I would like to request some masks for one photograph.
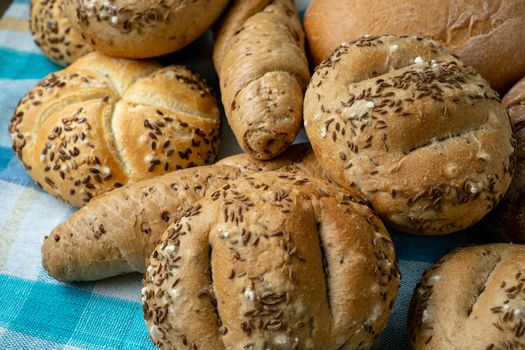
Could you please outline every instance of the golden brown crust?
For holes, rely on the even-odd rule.
[[[241,176],[255,172],[274,170],[292,165],[296,168],[313,176],[319,176],[317,164],[308,144],[292,146],[287,152],[269,162],[257,161],[244,154],[226,158],[213,165],[181,170],[150,179],[130,184],[95,198],[53,230],[44,242],[42,249],[43,264],[48,273],[55,278],[66,281],[97,280],[134,271],[144,272],[146,260],[150,255],[166,228],[189,207],[215,188]]]
[[[65,6],[65,12],[73,26],[78,32],[85,36],[88,42],[99,51],[111,56],[130,58],[148,58],[155,57],[176,51],[195,40],[208,29],[221,13],[228,2],[227,0],[143,0],[139,1],[121,0],[116,0],[109,2],[105,0],[64,0]]]
[[[285,150],[294,140],[300,128],[302,117],[303,90],[309,79],[308,65],[304,51],[304,34],[292,0],[250,0],[246,1],[234,0],[230,5],[219,26],[214,51],[214,63],[219,75],[223,104],[231,127],[240,145],[245,152],[258,159],[270,159]]]
[[[385,222],[403,231],[421,234],[445,234],[465,228],[480,220],[501,198],[509,186],[514,167],[512,130],[506,113],[500,104],[498,96],[478,74],[453,57],[437,43],[414,37],[401,38],[387,36],[378,38],[365,38],[353,43],[343,45],[316,70],[305,95],[304,113],[306,130],[320,164],[331,178],[345,188],[356,188],[371,202],[374,208]]]
[[[87,42],[71,25],[64,12],[64,0],[31,0],[30,23],[30,30],[36,43],[47,57],[56,63],[63,66],[69,65],[82,56],[94,50]]]
[[[293,349],[369,349],[388,320],[399,283],[399,273],[392,243],[382,223],[369,209],[340,188],[299,173],[277,171],[257,174],[231,182],[212,192],[192,207],[166,231],[150,259],[145,276],[143,295],[144,316],[153,342],[161,349],[183,348],[214,349]]]
[[[525,42],[521,34],[525,29],[525,2],[512,0],[468,0],[464,1],[446,0],[392,0],[359,1],[355,0],[313,0],[305,16],[305,28],[311,53],[317,63],[328,57],[342,42],[355,40],[365,35],[417,35],[439,41],[442,43],[467,64],[472,66],[499,91],[504,91],[525,75],[525,61],[520,58],[525,56]]]
[[[200,78],[182,66],[172,66],[161,69],[154,63],[109,58],[98,53],[91,53],[83,57],[64,70],[49,75],[22,99],[14,114],[10,127],[14,150],[29,173],[42,188],[61,199],[76,206],[81,206],[97,195],[132,181],[136,181],[185,167],[213,163],[217,151],[219,138],[220,114],[214,97]]]
[[[491,211],[484,221],[487,227],[498,236],[507,241],[518,243],[525,243],[525,78],[518,83],[503,97],[503,105],[508,111],[512,123],[514,127],[514,136],[516,139],[516,168],[512,182],[504,198],[493,211]]]
[[[409,316],[409,330],[411,349],[417,350],[421,349],[450,350],[463,349],[480,350],[521,349],[525,348],[525,266],[525,245],[491,244],[460,249],[446,256],[424,274],[413,295]]]

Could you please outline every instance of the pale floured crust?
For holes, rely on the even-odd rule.
[[[214,51],[214,63],[219,76],[223,103],[229,123],[240,145],[245,152],[258,159],[270,159],[282,152],[293,142],[301,126],[303,91],[309,79],[308,63],[304,51],[304,34],[292,0],[251,0],[243,1],[237,0],[231,2],[224,17],[219,24]]]
[[[491,244],[460,249],[446,256],[424,274],[413,295],[409,316],[409,332],[411,349],[440,350],[457,350],[461,349],[484,350],[523,349],[525,345],[525,245]]]
[[[484,222],[489,229],[500,237],[508,241],[518,243],[525,243],[525,80],[520,80],[505,96],[503,100],[503,105],[507,109],[515,131],[514,135],[517,141],[516,162],[516,168],[512,182],[504,198],[494,211],[489,214]]]
[[[339,188],[295,172],[260,173],[234,181],[209,193],[205,198],[194,205],[164,233],[163,239],[151,256],[144,280],[143,301],[145,319],[154,344],[161,349],[185,348],[209,350],[232,349],[368,349],[388,320],[399,285],[399,275],[393,245],[385,228],[370,210],[349,194]]]
[[[442,43],[467,64],[472,66],[499,91],[505,91],[525,75],[525,43],[522,34],[525,30],[525,2],[513,0],[467,0],[463,1],[449,0],[379,0],[371,1],[349,0],[313,0],[305,16],[305,29],[312,55],[317,64],[327,57],[343,42],[355,40],[365,35],[417,35],[439,41]]]
[[[65,66],[70,64],[80,57],[94,50],[88,43],[71,25],[64,12],[64,0],[31,0],[30,26],[30,30],[36,43],[47,57],[59,65]]]
[[[90,45],[99,51],[112,56],[130,58],[148,58],[158,56],[176,51],[195,40],[208,29],[221,13],[228,2],[227,0],[145,0],[140,1],[118,0],[111,1],[103,0],[64,0],[65,12],[74,28],[86,38]]]
[[[320,164],[331,178],[344,187],[358,189],[371,203],[380,216],[390,225],[403,231],[421,234],[443,234],[463,229],[478,221],[498,203],[510,184],[514,165],[514,141],[508,117],[497,95],[477,73],[452,56],[436,42],[414,37],[401,38],[387,36],[378,38],[365,38],[353,43],[343,45],[327,60],[317,68],[305,95],[304,115],[306,130]]]
[[[131,272],[144,272],[146,260],[151,254],[167,227],[191,206],[211,191],[231,181],[254,172],[269,171],[289,166],[312,176],[322,176],[314,156],[307,144],[291,146],[286,152],[271,161],[257,161],[245,154],[228,157],[213,165],[180,170],[150,179],[132,183],[95,198],[55,228],[45,240],[42,249],[42,257],[44,268],[54,278],[65,281],[92,281]]]
[[[212,163],[218,150],[220,115],[215,99],[206,85],[199,77],[182,66],[160,67],[153,63],[109,58],[98,53],[91,53],[83,57],[64,70],[49,75],[22,99],[14,114],[10,127],[14,150],[28,172],[43,189],[63,200],[76,206],[81,206],[97,195],[128,183],[186,167]]]

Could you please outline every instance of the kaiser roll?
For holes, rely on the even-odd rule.
[[[45,190],[63,200],[76,206],[81,206],[97,195],[130,182],[156,176],[176,169],[212,163],[217,152],[220,127],[220,115],[215,99],[204,81],[186,68],[179,66],[161,68],[155,63],[110,58],[95,52],[82,57],[66,69],[50,75],[23,97],[13,116],[9,130],[13,141],[13,149],[31,176]]]
[[[416,350],[478,350],[525,349],[525,245],[491,244],[466,248],[457,250],[443,258],[424,274],[413,295],[408,320],[411,349]]]
[[[76,30],[83,34],[95,49],[108,55],[129,58],[146,58],[158,56],[176,51],[195,40],[208,29],[221,13],[227,4],[229,0],[145,0],[141,1],[121,0],[64,0],[66,14]]]
[[[313,0],[305,16],[305,28],[312,55],[318,64],[343,42],[355,40],[365,35],[418,35],[436,40],[442,43],[467,64],[471,65],[487,79],[495,89],[502,91],[510,87],[515,82],[525,75],[525,38],[522,34],[525,30],[525,1],[521,0],[388,0]]]
[[[484,221],[489,229],[505,240],[518,243],[525,243],[525,78],[518,83],[504,96],[503,104],[508,110],[515,131],[514,135],[517,141],[517,145],[516,170],[510,187],[504,198],[494,211],[491,212]]]
[[[81,35],[76,30],[72,28],[70,23],[64,12],[64,0],[31,0],[30,26],[30,30],[36,43],[47,57],[56,63],[63,66],[70,64],[80,57],[94,50]]]
[[[463,229],[478,221],[497,204],[509,186],[513,174],[514,152],[511,124],[498,96],[474,70],[455,58],[436,42],[416,37],[400,37],[387,36],[378,38],[365,38],[350,44],[344,44],[317,68],[307,89],[304,105],[306,130],[320,164],[331,178],[345,188],[356,188],[367,198],[385,222],[402,231],[420,234],[443,234]]]
[[[383,224],[369,209],[340,188],[293,172],[270,172],[256,174],[229,183],[209,193],[168,228],[149,261],[144,280],[143,299],[144,316],[153,342],[162,349],[195,349],[210,350],[233,349],[369,349],[389,318],[399,285],[399,274],[392,242]]]

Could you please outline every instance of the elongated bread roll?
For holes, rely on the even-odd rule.
[[[214,62],[219,76],[223,103],[229,123],[240,145],[246,153],[257,159],[270,159],[285,150],[294,140],[301,126],[302,116],[303,91],[309,79],[308,65],[304,50],[304,34],[292,0],[234,0],[227,9],[227,13],[220,24],[214,51]]]
[[[95,52],[84,56],[65,69],[48,76],[22,98],[13,116],[9,130],[13,141],[13,149],[28,172],[41,187],[51,194],[75,206],[81,206],[94,197],[124,184],[163,174],[178,169],[213,163],[218,149],[220,129],[220,114],[215,99],[205,81],[182,65],[163,68],[152,62],[110,58]]]
[[[297,161],[301,161],[297,166],[304,168],[305,172],[317,174],[317,162],[306,145],[295,146],[283,155],[270,162],[255,161],[245,155],[234,156],[222,160],[214,165],[181,170],[148,180],[131,184],[97,197],[53,230],[44,242],[42,250],[43,265],[50,275],[61,280],[70,281],[95,280],[136,271],[144,272],[146,258],[150,255],[167,226],[189,207],[211,190],[245,174],[287,166]]]
[[[161,349],[199,349],[203,350],[246,349],[309,349],[314,350],[369,349],[389,318],[399,285],[399,276],[394,249],[387,230],[371,210],[345,190],[317,179],[294,172],[278,170],[250,175],[209,192],[203,199],[188,209],[182,217],[169,227],[149,260],[144,282],[143,297],[144,315],[153,343]]]

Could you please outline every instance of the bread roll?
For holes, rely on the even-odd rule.
[[[33,179],[45,190],[57,197],[75,206],[81,206],[97,195],[127,183],[155,176],[178,169],[212,163],[217,152],[220,127],[220,114],[215,99],[204,81],[185,67],[173,66],[161,69],[154,63],[109,58],[98,53],[91,53],[81,58],[64,70],[49,75],[31,91],[22,98],[14,114],[10,127],[13,149]]]
[[[273,170],[296,163],[294,167],[313,176],[321,177],[316,161],[307,145],[293,146],[285,153],[269,162],[255,161],[245,154],[226,158],[213,165],[181,170],[150,179],[130,184],[95,198],[53,230],[44,242],[42,249],[43,266],[52,277],[65,281],[86,281],[97,280],[126,273],[145,271],[145,262],[157,244],[166,228],[187,209],[209,192],[233,179],[256,172],[267,170]]]
[[[70,64],[80,57],[94,50],[81,35],[76,30],[72,28],[70,23],[64,12],[64,0],[31,0],[30,23],[30,30],[35,42],[49,59],[60,65],[65,66]]]
[[[327,57],[343,42],[355,40],[365,35],[417,35],[440,41],[463,61],[472,66],[497,90],[504,91],[525,75],[525,38],[522,34],[525,30],[525,1],[521,0],[387,0],[313,0],[305,16],[305,28],[312,55],[317,64]]]
[[[424,274],[413,295],[409,315],[409,331],[411,350],[426,350],[463,349],[476,350],[525,349],[525,245],[491,244],[456,250],[442,259]]]
[[[356,188],[368,199],[384,222],[402,231],[419,234],[445,234],[463,229],[477,222],[498,203],[510,184],[514,163],[514,150],[511,126],[506,111],[501,105],[498,96],[474,70],[455,58],[436,42],[414,37],[401,37],[386,36],[378,38],[365,38],[350,44],[344,44],[316,70],[305,95],[304,112],[306,130],[320,164],[331,178],[345,188]]]
[[[510,242],[521,243],[525,243],[525,78],[518,83],[504,96],[503,104],[507,109],[514,127],[514,135],[517,141],[516,150],[516,170],[510,187],[504,198],[494,211],[489,214],[484,222],[488,228],[500,238]]]
[[[298,174],[278,172],[259,173],[236,181],[208,193],[206,197],[188,209],[182,217],[169,227],[149,260],[142,291],[144,315],[153,343],[161,349],[183,348],[208,350],[233,349],[369,349],[389,318],[399,285],[399,274],[392,242],[384,226],[369,208],[338,187]]]
[[[205,32],[218,17],[229,0],[144,0],[140,1],[118,0],[65,0],[65,13],[75,29],[86,37],[88,41],[95,49],[108,55],[127,58],[150,58],[173,52],[189,44]]]
[[[292,0],[233,0],[228,8],[226,14],[220,23],[214,50],[214,63],[219,76],[223,103],[229,123],[242,149],[253,157],[259,159],[269,159],[284,151],[294,140],[301,127],[303,95],[304,89],[309,79],[309,72],[304,50],[304,34]]]

